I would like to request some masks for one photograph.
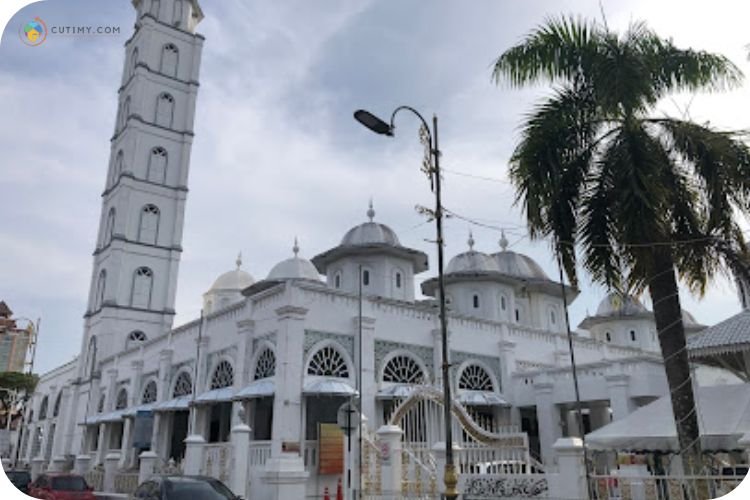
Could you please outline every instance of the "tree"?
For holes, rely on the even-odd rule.
[[[32,394],[38,382],[38,376],[34,374],[29,374],[18,372],[13,372],[7,371],[5,372],[0,372],[0,408],[3,412],[7,412],[11,404],[12,396],[10,391],[14,391],[28,395]]]
[[[731,270],[740,278],[747,278],[745,238],[734,219],[735,213],[750,213],[750,151],[739,133],[716,130],[708,125],[655,114],[658,101],[673,92],[728,89],[741,83],[742,72],[723,56],[675,47],[671,41],[660,38],[643,23],[635,23],[622,35],[596,23],[573,17],[549,19],[497,59],[492,73],[496,84],[504,80],[517,87],[546,81],[553,85],[552,94],[538,103],[525,120],[520,140],[511,158],[510,177],[517,190],[517,202],[523,206],[532,238],[550,238],[570,282],[577,285],[577,252],[582,253],[583,265],[594,280],[622,293],[639,294],[649,289],[681,448],[688,472],[697,473],[700,467],[700,443],[678,289],[678,277],[695,293],[702,294],[715,272]]]

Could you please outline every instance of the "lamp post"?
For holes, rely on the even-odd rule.
[[[393,111],[389,124],[367,111],[358,109],[354,114],[354,118],[363,125],[375,133],[393,137],[395,128],[394,121],[396,114],[403,110],[409,111],[418,117],[421,122],[419,133],[420,141],[425,146],[425,153],[422,165],[422,171],[429,177],[431,184],[431,188],[435,195],[435,209],[430,214],[436,221],[438,259],[439,313],[442,350],[442,367],[446,460],[444,473],[445,493],[445,499],[454,499],[458,497],[457,487],[458,479],[453,458],[453,445],[451,421],[451,404],[450,365],[449,361],[444,279],[443,230],[442,224],[443,212],[441,201],[441,179],[439,163],[440,155],[438,144],[438,121],[437,116],[433,115],[432,129],[420,113],[410,106],[399,106]]]

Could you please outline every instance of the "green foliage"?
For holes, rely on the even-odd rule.
[[[5,372],[0,372],[0,406],[3,410],[7,409],[12,399],[11,395],[9,391],[17,391],[26,395],[31,395],[35,389],[39,379],[38,375],[7,371]]]

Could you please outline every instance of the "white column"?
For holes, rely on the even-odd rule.
[[[71,390],[70,386],[64,386],[61,390],[61,397],[60,412],[56,421],[56,429],[55,436],[53,436],[52,453],[53,460],[59,462],[64,460],[65,449],[64,448],[65,442],[67,438],[68,418],[72,418],[71,412],[69,410],[69,406],[71,394]]]
[[[203,448],[205,441],[203,437],[199,435],[190,435],[185,440],[186,447],[184,460],[183,463],[183,471],[185,475],[197,475],[201,474],[202,461],[203,455]]]
[[[74,470],[76,474],[83,475],[87,473],[90,470],[91,458],[88,454],[82,454],[75,457]]]
[[[106,431],[106,424],[101,422],[98,426],[98,433],[97,448],[94,460],[95,464],[102,464],[104,460],[105,453],[108,448],[108,443],[105,442],[109,437]]]
[[[132,418],[125,418],[123,424],[123,430],[120,454],[120,468],[126,468],[128,465],[128,459],[130,454],[132,450],[132,437],[131,433],[133,420]]]
[[[358,355],[362,351],[361,370],[361,379],[359,383],[361,390],[361,396],[362,414],[366,416],[374,425],[377,421],[376,402],[375,396],[377,389],[377,375],[375,372],[375,358],[374,351],[375,329],[375,318],[362,315],[362,347],[360,351],[359,340],[359,317],[355,316],[353,319],[355,346],[354,358],[355,366],[359,364]],[[355,377],[360,378],[360,373],[357,373]]]
[[[120,460],[120,454],[118,451],[114,451],[107,454],[105,458],[104,469],[104,476],[102,486],[102,490],[105,492],[114,492],[114,479],[118,469],[118,464]]]
[[[249,498],[250,495],[248,489],[249,484],[248,475],[249,448],[251,428],[248,425],[241,423],[232,427],[231,434],[231,443],[234,455],[233,467],[230,474],[230,487],[233,492],[243,498]]]
[[[402,443],[401,438],[404,432],[397,426],[384,425],[379,428],[377,432],[381,448],[381,454],[382,466],[381,466],[383,494],[387,496],[391,495],[398,496],[401,494],[402,454]],[[443,445],[443,456],[444,454],[444,443]]]
[[[140,461],[138,483],[142,483],[152,476],[155,471],[156,461],[159,459],[156,453],[152,451],[144,451],[139,455]]]
[[[554,384],[547,382],[542,382],[534,384],[536,404],[536,410],[539,429],[540,448],[543,461],[547,464],[554,463],[555,456],[553,452],[553,446],[556,440],[561,437],[560,418],[559,411],[554,402]]]
[[[610,406],[612,410],[612,420],[615,421],[623,418],[636,409],[635,404],[629,395],[629,382],[630,376],[625,374],[620,373],[606,376],[607,385],[610,398]]]
[[[579,498],[583,499],[588,498],[584,460],[583,441],[579,438],[560,438],[555,443],[553,447],[557,457],[559,480],[555,488],[549,491],[554,491],[555,496],[562,498]]]

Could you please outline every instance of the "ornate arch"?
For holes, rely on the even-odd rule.
[[[459,390],[468,390],[494,392],[498,391],[499,385],[493,372],[485,363],[475,359],[468,359],[462,363],[457,371],[456,385]]]
[[[257,380],[274,376],[276,371],[276,355],[274,347],[270,342],[263,341],[258,347],[251,365],[252,367],[252,380]]]
[[[41,421],[46,419],[47,417],[48,407],[49,403],[49,399],[47,395],[45,395],[42,400],[40,404],[39,411],[39,420]]]
[[[151,378],[145,384],[141,394],[141,404],[147,404],[156,402],[158,394],[158,389],[157,384],[155,379]]]
[[[354,369],[353,364],[346,351],[339,343],[330,340],[326,340],[318,343],[313,346],[305,362],[305,374],[315,376],[329,376],[341,378],[349,378],[354,379]]]
[[[429,372],[423,362],[419,358],[409,351],[399,349],[391,352],[384,358],[380,375],[380,381],[386,382],[415,385],[420,385],[427,384],[430,379]]]
[[[124,386],[118,390],[116,398],[114,410],[120,410],[128,408],[128,395],[127,390]]]
[[[230,360],[224,358],[219,360],[214,367],[211,373],[210,386],[210,390],[231,387],[234,383],[234,368]]]
[[[191,395],[193,391],[193,385],[192,376],[189,372],[185,370],[180,370],[176,376],[173,384],[171,393],[173,398],[184,396]]]

